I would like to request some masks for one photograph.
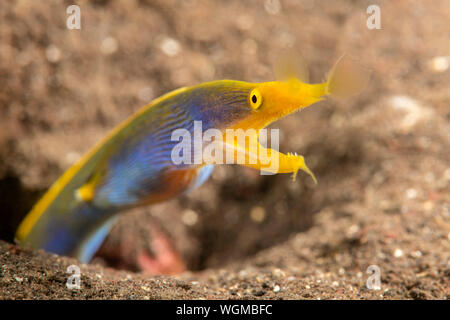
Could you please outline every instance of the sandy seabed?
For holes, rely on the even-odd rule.
[[[67,30],[64,1],[1,1],[0,7],[0,234],[0,252],[0,299],[347,299],[449,299],[450,208],[450,140],[449,1],[380,1],[382,29],[366,29],[366,2],[330,1],[282,1],[280,6],[259,1],[79,1],[82,15],[82,30]],[[258,172],[234,166],[216,167],[211,179],[198,190],[169,202],[123,214],[91,264],[83,266],[74,259],[13,246],[13,232],[23,216],[59,175],[116,125],[158,95],[179,87],[216,79],[272,81],[271,62],[281,48],[294,44],[308,62],[312,81],[321,81],[338,56],[345,52],[356,58],[373,73],[368,88],[358,96],[346,101],[327,100],[271,125],[281,129],[281,151],[302,153],[320,182],[317,186],[303,173],[293,183],[288,175],[260,176]],[[74,264],[81,268],[81,290],[67,290],[67,266]],[[366,287],[371,264],[380,269],[381,289],[372,291]]]

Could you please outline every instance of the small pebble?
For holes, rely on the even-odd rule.
[[[418,101],[408,96],[404,95],[396,95],[389,98],[389,103],[392,108],[399,111],[403,112],[403,117],[398,124],[398,128],[404,132],[410,132],[415,125],[421,121],[430,118],[433,110],[431,108],[424,106]]]
[[[416,189],[412,188],[406,190],[406,195],[408,199],[413,199],[417,197],[418,193]]]
[[[260,223],[264,221],[266,214],[265,209],[262,207],[256,206],[258,207],[253,207],[250,212],[250,216],[252,220],[258,223]]]
[[[281,4],[279,0],[266,0],[264,4],[264,7],[267,13],[268,12],[270,14],[275,15],[279,14],[281,10]]]
[[[272,271],[272,276],[276,277],[274,278],[278,278],[285,277],[286,276],[285,272],[280,269],[277,268]]]
[[[358,225],[354,224],[350,226],[347,230],[347,237],[351,238],[352,237],[356,235],[359,231],[360,229]]]
[[[118,50],[118,41],[114,38],[109,36],[102,40],[100,50],[101,48],[101,52],[106,55],[110,55],[114,53]]]
[[[182,214],[182,222],[187,225],[190,226],[191,226],[195,225],[198,221],[198,214],[194,211],[190,209],[186,209],[188,210],[184,210]]]
[[[275,293],[279,292],[281,289],[279,285],[276,285],[273,290]]]
[[[181,49],[179,42],[177,40],[170,38],[164,38],[160,45],[160,48],[167,56],[172,57],[178,55]]]
[[[436,56],[438,57],[435,57],[429,62],[429,66],[432,71],[437,73],[441,73],[446,71],[449,67],[449,57],[443,56]]]
[[[413,251],[411,254],[414,258],[418,258],[422,256],[422,252],[418,250],[417,251]]]
[[[402,250],[398,248],[394,250],[394,257],[398,258],[403,256],[403,250]]]
[[[53,45],[51,45],[47,47],[45,51],[45,55],[48,61],[52,63],[56,63],[60,61],[61,56],[61,52],[59,48]]]

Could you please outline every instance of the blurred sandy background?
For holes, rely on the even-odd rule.
[[[8,242],[0,242],[0,298],[300,298],[449,298],[450,184],[450,90],[450,3],[446,1],[316,1],[308,0],[208,1],[194,0],[76,1],[81,9],[81,30],[66,29],[66,9],[73,1],[28,1],[0,1],[0,239]],[[65,268],[75,260],[20,249],[12,245],[14,230],[36,200],[72,164],[112,128],[153,99],[173,89],[215,79],[272,81],[272,62],[281,49],[295,46],[307,61],[312,81],[319,83],[342,52],[356,58],[373,73],[368,89],[349,101],[324,101],[272,125],[281,129],[281,152],[295,151],[304,155],[319,181],[318,187],[303,173],[293,183],[289,175],[259,176],[259,172],[233,166],[218,167],[207,184],[189,195],[156,206],[125,213],[90,266],[83,266],[83,290],[72,292],[65,288]],[[381,270],[382,290],[368,290],[365,285],[367,266],[378,265]],[[381,7],[381,30],[368,30],[366,8],[373,3]],[[173,276],[149,276],[156,273],[177,273]]]

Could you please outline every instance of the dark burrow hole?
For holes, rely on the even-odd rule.
[[[161,218],[152,214],[152,207],[139,209],[134,212],[126,213],[113,229],[96,255],[97,261],[104,262],[111,267],[133,271],[176,273],[180,271],[180,261],[186,270],[196,271],[212,268],[221,268],[228,264],[254,256],[260,251],[286,241],[294,234],[308,229],[313,224],[313,215],[319,208],[313,204],[312,189],[305,186],[301,196],[295,196],[284,188],[290,176],[267,176],[252,182],[245,178],[237,178],[227,179],[216,186],[215,193],[220,194],[219,198],[215,196],[216,203],[214,208],[209,207],[199,194],[192,196],[181,196],[176,200],[179,210],[163,212],[170,217]],[[198,222],[193,226],[187,226],[183,223],[185,211],[196,212]],[[210,189],[215,181],[210,181],[201,188]],[[165,261],[172,261],[171,265],[164,265]],[[274,191],[274,186],[280,186],[279,191]],[[237,173],[233,177],[239,176],[240,168]]]
[[[0,206],[1,210],[0,219],[0,239],[10,242],[14,242],[14,235],[17,228],[22,219],[23,219],[33,205],[39,198],[40,196],[46,190],[31,190],[24,187],[18,176],[13,172],[8,170],[0,180]]]

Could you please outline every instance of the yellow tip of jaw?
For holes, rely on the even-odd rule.
[[[303,168],[301,168],[303,171],[310,175],[316,185],[318,184],[317,180],[314,174],[306,165],[306,163]]]
[[[305,172],[310,175],[316,185],[318,183],[316,178],[312,171],[308,168],[306,164],[303,156],[300,156],[295,153],[294,154],[290,153],[287,153],[288,157],[292,158],[293,164],[295,169],[292,176],[293,181],[295,181],[299,169]]]

